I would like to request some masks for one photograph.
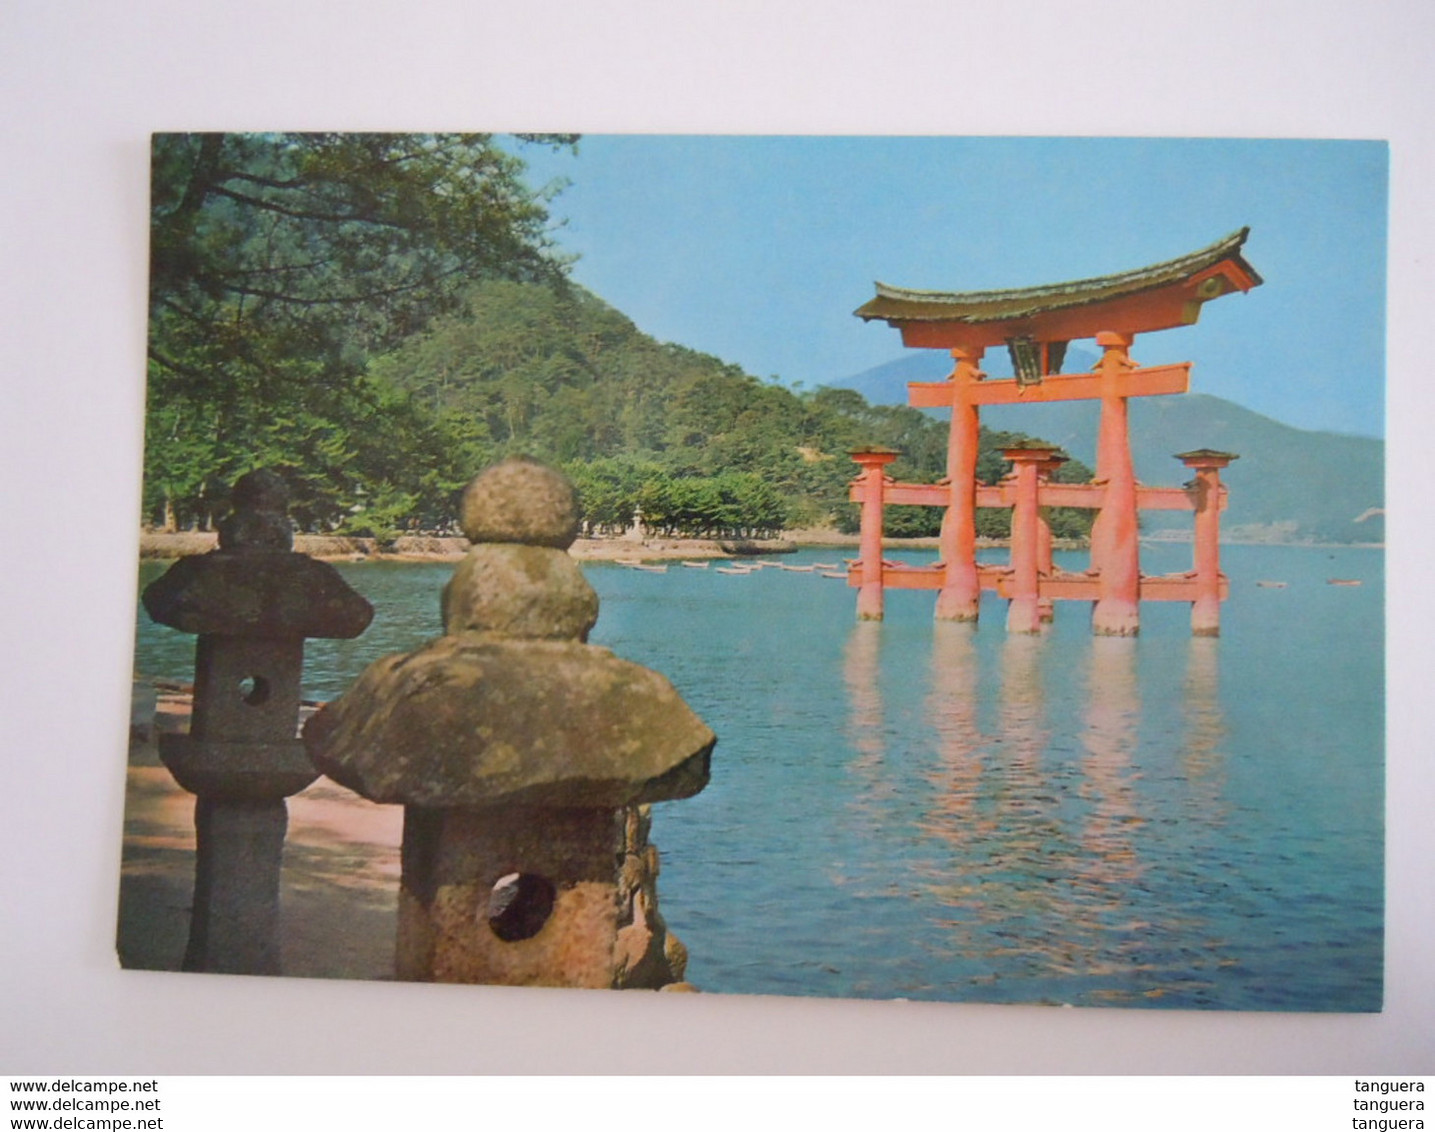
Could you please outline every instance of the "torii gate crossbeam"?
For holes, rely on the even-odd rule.
[[[1189,389],[1190,363],[1140,368],[1129,356],[1136,334],[1195,323],[1203,303],[1233,291],[1248,291],[1263,281],[1240,253],[1248,228],[1208,247],[1170,261],[1111,276],[1016,290],[960,293],[916,291],[877,284],[877,295],[855,313],[865,319],[882,319],[901,331],[905,345],[949,349],[955,365],[946,382],[909,384],[909,402],[916,408],[951,408],[945,485],[897,484],[881,470],[898,454],[871,448],[853,455],[863,469],[850,496],[862,505],[862,558],[849,572],[849,583],[859,589],[858,616],[870,619],[882,617],[884,587],[934,588],[938,619],[975,621],[982,589],[995,589],[1014,601],[1007,623],[1012,631],[1036,632],[1041,617],[1031,613],[1058,600],[1092,600],[1092,632],[1108,635],[1136,635],[1142,600],[1186,600],[1193,605],[1192,630],[1200,636],[1219,633],[1219,603],[1229,587],[1219,569],[1218,514],[1226,503],[1218,472],[1236,456],[1204,448],[1179,456],[1197,475],[1186,489],[1147,489],[1136,482],[1129,445],[1128,400],[1133,396],[1178,394]],[[1033,448],[1006,452],[1015,467],[1010,489],[983,487],[976,480],[981,405],[1090,399],[1101,403],[1095,480],[1089,485],[1053,485]],[[1189,508],[1196,512],[1194,565],[1191,573],[1154,579],[1139,572],[1138,512],[1142,507]],[[881,561],[881,515],[886,501],[945,506],[937,569],[889,566]],[[1091,567],[1084,575],[1060,575],[1032,548],[1042,536],[1041,509],[1048,506],[1092,506],[1097,512],[1091,539]],[[976,510],[981,505],[1013,508],[1013,556],[1005,569],[976,563]],[[1103,354],[1092,374],[1058,373],[1069,341],[1093,337]],[[990,381],[979,367],[987,347],[1005,343],[1017,376]]]

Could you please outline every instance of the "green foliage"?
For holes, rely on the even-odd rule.
[[[979,434],[977,482],[989,485],[997,484],[1011,472],[1013,465],[1002,457],[1002,450],[1037,440],[1023,433],[992,430],[982,427]],[[896,505],[884,507],[884,534],[889,537],[936,537],[940,532],[943,512],[941,508]],[[1056,538],[1081,539],[1089,537],[1094,513],[1083,509],[1050,507],[1046,516]],[[941,473],[933,470],[939,457],[929,448],[935,437],[924,433],[920,438],[926,458],[920,463],[912,463],[905,457],[893,462],[889,470],[895,479],[905,482],[935,483]],[[1004,539],[1010,536],[1010,510],[996,508],[978,508],[974,525],[979,538]],[[1094,474],[1082,461],[1068,459],[1051,477],[1056,483],[1088,483]],[[837,513],[837,528],[845,533],[856,533],[860,528],[860,515],[857,505],[845,504]],[[946,427],[942,426],[939,433],[942,444],[946,442]]]
[[[822,387],[804,394],[748,375],[739,368],[683,347],[654,342],[617,311],[581,288],[555,289],[508,281],[488,281],[471,288],[462,310],[435,319],[428,329],[374,360],[369,373],[431,409],[469,422],[475,446],[491,453],[523,452],[564,466],[579,488],[586,520],[595,531],[625,531],[639,508],[648,527],[660,533],[694,535],[777,530],[791,524],[856,526],[855,509],[845,501],[856,469],[847,453],[876,443],[904,453],[890,468],[894,477],[911,482],[934,482],[945,473],[948,425],[908,406],[872,406],[853,390]],[[937,534],[943,513],[938,508],[892,507],[886,511],[888,534]],[[1018,435],[983,431],[980,474],[993,483],[1009,470],[998,450]],[[981,512],[981,522],[994,533],[1005,533],[1005,513]]]
[[[340,523],[336,533],[377,539],[382,544],[391,542],[412,526],[418,500],[417,496],[391,488],[385,488],[374,501],[356,504],[354,512]]]
[[[1039,440],[1025,433],[983,429],[976,476],[981,483],[995,484],[1011,473],[1012,464],[1002,458],[1002,450]],[[1049,508],[1046,517],[1053,535],[1058,538],[1081,539],[1089,537],[1094,515],[1093,511],[1071,508]],[[976,527],[979,537],[1009,538],[1011,513],[1004,509],[980,509],[977,515]],[[1069,459],[1056,469],[1052,476],[1054,483],[1085,483],[1092,479],[1093,471],[1079,460]]]
[[[947,425],[909,407],[868,405],[855,391],[824,388],[802,394],[685,347],[656,342],[598,298],[563,281],[564,261],[549,242],[545,192],[524,185],[522,162],[487,135],[164,134],[153,143],[151,316],[145,510],[149,520],[208,525],[223,506],[228,482],[257,465],[280,467],[292,485],[292,513],[301,527],[391,538],[407,529],[437,529],[452,523],[456,492],[477,469],[507,454],[526,453],[565,467],[579,488],[586,523],[596,530],[623,531],[640,507],[651,530],[674,535],[747,536],[850,519],[851,449],[876,444],[903,451],[891,472],[906,481],[933,482],[945,472]],[[892,533],[936,533],[940,508],[891,508]],[[990,436],[983,438],[983,476],[1002,473]]]
[[[153,139],[150,324],[145,513],[150,519],[207,525],[230,480],[263,463],[287,468],[295,490],[294,515],[305,527],[353,529],[357,509],[384,507],[395,514],[410,499],[412,516],[452,515],[452,493],[488,446],[465,422],[436,412],[364,370],[369,356],[409,336],[437,313],[452,309],[475,279],[499,277],[560,281],[563,265],[547,238],[544,196],[522,183],[523,162],[483,135],[303,134],[160,134]]]
[[[589,462],[573,462],[563,466],[579,493],[583,521],[592,533],[615,534],[625,531],[639,512],[648,530],[666,536],[691,537],[760,537],[774,534],[784,527],[786,512],[782,496],[758,474],[729,472],[713,476],[672,476],[658,462],[622,457],[611,457]]]

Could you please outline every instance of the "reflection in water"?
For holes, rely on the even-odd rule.
[[[949,851],[928,870],[933,892],[943,903],[961,908],[983,920],[1006,916],[1031,897],[1032,887],[1019,883],[1041,855],[1041,823],[1052,797],[1041,782],[1040,772],[1046,741],[1039,660],[1043,642],[1039,636],[1011,634],[1003,645],[999,731],[990,741],[983,738],[975,723],[977,680],[976,662],[966,625],[951,624],[955,634],[939,642],[933,653],[932,690],[927,702],[929,722],[938,742],[938,763],[928,779],[933,791],[920,827]]]
[[[1225,823],[1224,783],[1226,725],[1220,698],[1219,673],[1219,639],[1212,637],[1192,637],[1189,642],[1188,662],[1182,700],[1185,741],[1182,748],[1182,768],[1188,789],[1186,808],[1191,820],[1211,827]]]
[[[978,676],[973,622],[936,621],[933,625],[933,642],[930,688],[926,703],[927,715],[937,742],[937,763],[929,779],[934,789],[929,817],[923,828],[950,842],[954,849],[977,834],[978,828],[988,826],[991,820],[978,810],[978,789],[982,772],[981,754],[982,738],[976,724],[976,703]],[[946,877],[949,884],[957,878]]]
[[[879,666],[882,623],[878,621],[857,621],[844,651],[844,674],[851,712],[850,727],[853,743],[860,753],[862,763],[870,765],[880,762],[882,753],[882,703],[879,682]]]
[[[952,946],[971,964],[971,984],[984,987],[997,981],[997,970],[1024,978],[1048,974],[1052,965],[1048,924],[1064,920],[1064,893],[1058,883],[1065,842],[1057,810],[1060,801],[1048,777],[1047,750],[1049,743],[1042,668],[1047,642],[1041,635],[1011,634],[1001,643],[998,729],[985,751],[971,760],[976,768],[986,764],[973,823],[947,820],[955,816],[939,799],[933,804],[928,829],[953,849],[948,871],[962,877],[958,884],[936,885],[941,902],[958,906],[945,922],[952,931]]]
[[[1116,845],[1104,828],[1121,816],[1098,801],[1098,831],[1077,829],[1076,797],[1093,787],[1104,799],[1103,765],[1078,764],[1053,750],[1042,666],[1050,645],[1044,636],[1013,634],[1001,643],[998,732],[985,741],[974,725],[976,686],[974,656],[957,640],[935,650],[928,718],[940,744],[940,772],[931,779],[934,792],[921,831],[942,842],[949,853],[922,873],[931,893],[945,907],[938,913],[953,953],[964,961],[968,983],[986,997],[1070,1000],[1070,983],[1110,964],[1103,954],[1104,934],[1092,917],[1092,860],[1133,858],[1129,848]],[[1134,736],[1111,725],[1133,713],[1115,709],[1134,700],[1129,668],[1124,681],[1116,670],[1114,685],[1093,696],[1096,749],[1105,757],[1124,761],[1121,742]]]
[[[850,814],[856,817],[854,836],[871,840],[867,869],[842,878],[850,895],[910,901],[941,975],[903,987],[910,992],[988,1000],[1131,1004],[1159,1001],[1198,1005],[1208,1002],[1216,969],[1234,962],[1211,928],[1209,869],[1196,860],[1206,854],[1223,819],[1225,725],[1218,680],[1219,640],[1191,639],[1183,683],[1144,689],[1158,707],[1179,700],[1173,725],[1145,734],[1140,643],[1132,638],[1092,637],[1079,672],[1068,671],[1048,635],[1014,634],[986,643],[967,624],[933,624],[927,692],[921,702],[928,743],[898,740],[882,690],[881,622],[856,623],[843,655],[848,708]],[[1051,702],[1074,704],[1076,712],[1054,717]],[[997,694],[992,715],[981,706],[992,690]],[[889,689],[894,703],[907,690]]]
[[[857,756],[851,765],[855,788],[851,808],[863,821],[863,833],[876,837],[882,825],[881,799],[891,796],[894,784],[883,776],[885,750],[883,736],[883,708],[880,684],[880,652],[882,623],[878,621],[856,621],[845,648],[843,673],[848,695],[848,739]]]
[[[1086,777],[1079,794],[1092,804],[1081,835],[1085,859],[1082,873],[1090,897],[1104,902],[1119,894],[1119,886],[1135,882],[1142,873],[1132,845],[1132,825],[1140,822],[1131,763],[1137,742],[1140,698],[1135,666],[1137,642],[1133,637],[1095,636],[1092,641],[1088,686],[1087,727],[1083,738],[1088,757],[1082,762]]]
[[[709,790],[657,813],[665,870],[664,911],[693,952],[695,981],[712,991],[1285,1010],[1379,1010],[1381,998],[1381,683],[1378,555],[1352,551],[1331,564],[1324,549],[1230,547],[1243,576],[1289,578],[1287,590],[1238,590],[1227,610],[1231,630],[1221,639],[1189,639],[1181,609],[1150,617],[1138,641],[1094,640],[1069,618],[1038,639],[1008,638],[992,617],[980,628],[932,623],[919,603],[892,602],[886,623],[853,624],[850,591],[785,571],[765,570],[740,585],[706,570],[650,575],[603,564],[585,566],[604,601],[596,642],[666,674],[722,737]],[[362,563],[342,568],[380,612],[373,628],[355,642],[313,642],[305,687],[320,699],[344,689],[370,654],[409,649],[436,631],[437,594],[451,565]],[[188,672],[194,639],[140,619],[140,671]],[[1327,576],[1356,576],[1369,559],[1364,587],[1327,587]],[[1152,547],[1182,569],[1190,548]]]
[[[1040,660],[1046,643],[1043,637],[1027,634],[1009,634],[1004,643],[1002,660],[1001,709],[1000,713],[1005,776],[1008,789],[1007,813],[1014,818],[1027,814],[1033,817],[1050,815],[1053,798],[1043,781],[1042,766],[1049,735],[1046,725]]]
[[[1045,697],[1050,643],[1044,636],[1010,635],[1001,644],[997,733],[984,737],[977,726],[978,666],[974,640],[963,626],[950,626],[958,632],[940,635],[934,647],[927,715],[939,756],[926,781],[931,791],[917,828],[943,852],[915,856],[913,871],[937,906],[929,914],[944,931],[947,953],[960,963],[966,982],[982,997],[1016,997],[1054,1001],[1129,1001],[1164,996],[1160,971],[1169,959],[1161,942],[1172,930],[1199,930],[1199,923],[1154,925],[1136,909],[1147,906],[1147,868],[1138,849],[1151,803],[1142,797],[1137,767],[1142,703],[1136,640],[1093,637],[1082,686],[1084,703],[1079,752],[1056,743]],[[1211,758],[1222,726],[1214,682],[1214,655],[1202,648],[1189,676],[1195,681],[1187,747],[1198,764]]]
[[[1086,752],[1079,796],[1089,804],[1077,835],[1082,849],[1072,878],[1079,909],[1070,926],[1086,940],[1090,958],[1086,975],[1121,976],[1120,982],[1131,980],[1149,984],[1145,943],[1151,924],[1133,916],[1135,890],[1141,887],[1144,869],[1134,842],[1144,821],[1135,785],[1140,774],[1132,766],[1137,747],[1141,702],[1136,666],[1138,641],[1130,637],[1096,636],[1092,638],[1087,682],[1088,702],[1083,742]],[[1097,998],[1120,1001],[1130,995],[1125,986],[1096,992]]]

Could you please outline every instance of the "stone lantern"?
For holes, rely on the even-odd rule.
[[[567,550],[577,534],[578,512],[573,488],[557,471],[517,457],[493,466],[470,483],[462,501],[462,528],[473,545],[442,594],[445,635],[413,653],[386,657],[370,666],[350,690],[311,718],[303,737],[316,764],[327,775],[373,801],[405,805],[397,958],[398,977],[421,981],[617,988],[682,987],[686,955],[657,912],[657,853],[648,841],[648,803],[691,796],[706,786],[715,737],[661,675],[584,642],[598,615],[598,598]]]
[[[196,796],[196,881],[190,935],[183,965],[185,970],[261,974],[279,974],[279,866],[287,824],[286,798],[310,785],[318,776],[297,737],[305,637],[350,638],[361,634],[373,617],[369,603],[349,587],[333,567],[294,552],[284,482],[270,470],[258,470],[239,478],[232,491],[232,513],[219,527],[219,549],[205,555],[181,559],[143,592],[143,604],[155,622],[198,635],[191,730],[186,734],[161,734],[158,753],[179,784]]]

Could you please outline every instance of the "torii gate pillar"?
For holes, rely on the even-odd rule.
[[[898,453],[892,449],[871,448],[852,452],[852,458],[862,469],[861,478],[865,487],[860,520],[860,556],[862,583],[858,593],[857,616],[859,620],[883,620],[884,611],[882,547],[885,467],[897,458]]]
[[[1038,564],[1041,577],[1051,577],[1054,571],[1053,533],[1049,521],[1050,507],[1041,506],[1038,510]],[[1058,450],[1052,450],[1037,467],[1038,487],[1051,482],[1053,477],[1062,464],[1066,463],[1068,458]],[[1054,622],[1055,604],[1050,596],[1038,598],[1039,619],[1044,623]]]
[[[1180,454],[1176,457],[1197,474],[1189,486],[1195,496],[1193,571],[1197,593],[1193,603],[1191,624],[1193,636],[1220,636],[1220,594],[1222,578],[1219,561],[1219,516],[1224,488],[1220,481],[1220,469],[1227,467],[1238,455],[1209,449],[1202,449]]]
[[[1104,349],[1099,371],[1101,408],[1095,482],[1104,485],[1103,505],[1097,515],[1091,534],[1091,563],[1100,580],[1099,596],[1092,613],[1092,630],[1096,635],[1135,636],[1139,630],[1139,598],[1140,576],[1137,492],[1129,438],[1128,398],[1120,393],[1122,375],[1135,367],[1128,354],[1134,335],[1111,332],[1097,333],[1095,342]]]
[[[1098,635],[1135,636],[1141,600],[1193,601],[1193,630],[1201,636],[1217,631],[1216,603],[1226,586],[1215,556],[1217,512],[1223,498],[1215,464],[1195,464],[1199,491],[1141,487],[1136,481],[1129,438],[1128,398],[1185,393],[1189,390],[1190,363],[1138,368],[1128,354],[1136,335],[1195,324],[1205,303],[1227,294],[1249,291],[1263,282],[1240,252],[1250,231],[1244,228],[1205,248],[1136,270],[1036,287],[973,292],[915,290],[876,283],[876,295],[854,313],[863,320],[880,320],[897,329],[908,347],[948,349],[957,364],[945,382],[909,382],[909,405],[952,410],[947,480],[941,485],[882,482],[881,492],[904,503],[945,507],[940,567],[879,566],[878,554],[864,550],[864,568],[852,574],[850,584],[861,587],[859,616],[880,616],[880,584],[940,590],[935,615],[944,620],[975,621],[980,588],[995,589],[1012,600],[1008,626],[1015,632],[1033,632],[1047,602],[1063,599],[1093,601],[1091,628]],[[974,482],[980,406],[1098,400],[1101,407],[1096,480],[1087,486],[1042,483],[1042,466],[1025,457],[1014,479],[995,491]],[[1189,575],[1143,579],[1140,573],[1138,515],[1142,506],[1163,509],[1198,508],[1197,567]],[[1042,524],[1043,505],[1096,509],[1089,570],[1084,577],[1054,570]],[[1013,566],[1005,571],[975,563],[975,510],[978,505],[1015,508]],[[1094,373],[1061,373],[1069,342],[1094,336],[1104,354]],[[1012,360],[1013,378],[986,379],[977,366],[986,350],[1004,344]],[[880,504],[877,480],[854,485],[852,498],[864,501],[864,514]]]
[[[1003,449],[1003,457],[1014,465],[1011,480],[1015,491],[1011,519],[1011,544],[1012,599],[1008,609],[1007,632],[1032,634],[1040,632],[1043,621],[1051,621],[1050,602],[1043,604],[1040,593],[1040,578],[1051,574],[1052,564],[1051,531],[1040,513],[1039,490],[1042,481],[1065,459],[1053,445],[1028,444]]]
[[[972,623],[978,619],[980,584],[975,560],[976,538],[976,471],[979,449],[979,412],[972,389],[984,376],[978,367],[985,349],[957,347],[951,350],[955,365],[950,381],[952,394],[947,466],[949,487],[949,499],[940,534],[941,557],[944,564],[944,582],[937,596],[935,619]]]

